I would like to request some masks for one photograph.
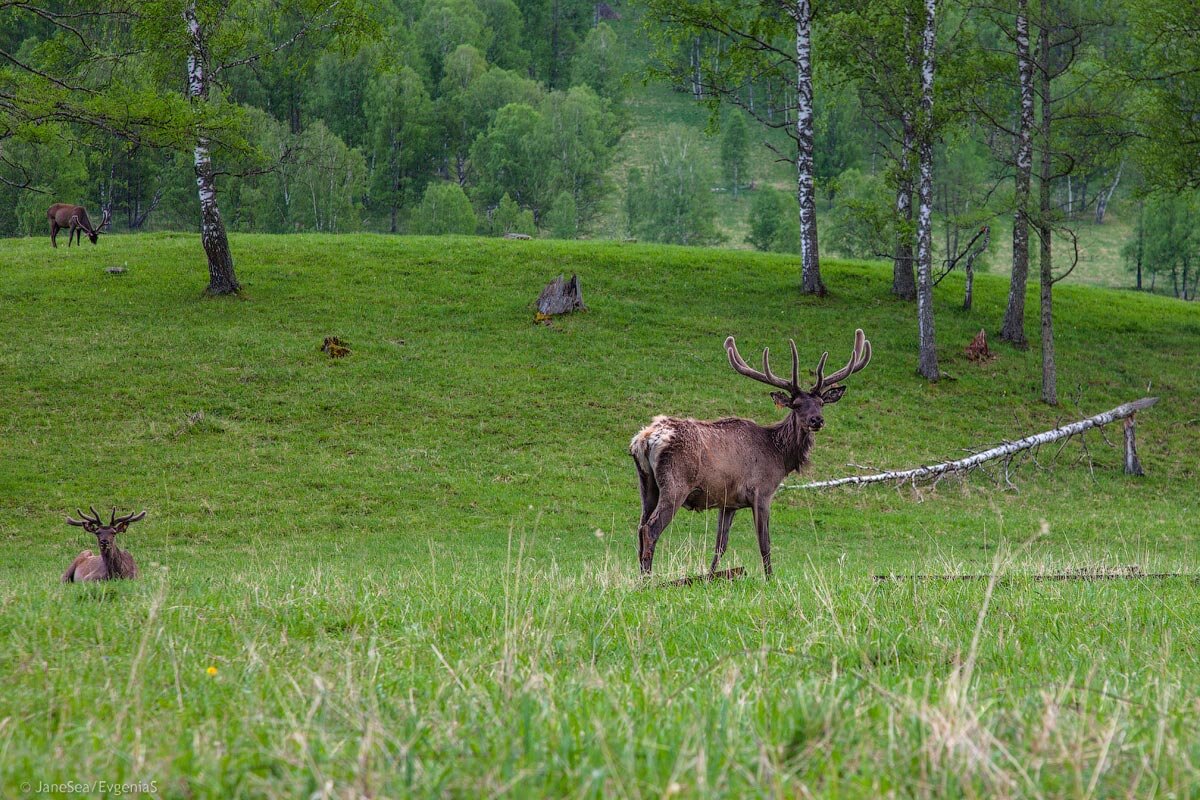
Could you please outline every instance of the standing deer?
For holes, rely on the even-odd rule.
[[[138,572],[134,559],[128,552],[120,550],[115,544],[115,537],[126,530],[129,525],[145,517],[146,511],[117,518],[114,507],[109,524],[104,523],[94,508],[90,508],[91,518],[77,510],[82,519],[66,518],[67,525],[81,527],[97,536],[100,554],[95,556],[90,550],[85,550],[77,556],[62,576],[62,582],[79,582],[137,578]]]
[[[60,230],[65,229],[69,230],[68,247],[70,247],[73,239],[81,245],[81,234],[86,233],[92,244],[96,244],[100,233],[108,226],[111,218],[111,210],[106,210],[103,215],[102,221],[98,227],[93,227],[84,207],[70,204],[57,203],[50,206],[48,210],[48,217],[50,224],[52,247],[57,247],[56,237]]]
[[[839,401],[847,389],[837,384],[867,366],[871,358],[871,345],[860,328],[855,333],[852,355],[845,367],[826,377],[823,373],[829,353],[825,352],[817,364],[815,385],[807,391],[799,387],[799,358],[795,342],[791,341],[792,373],[790,382],[771,373],[768,348],[763,350],[763,372],[750,368],[742,358],[731,335],[724,344],[731,366],[741,374],[781,390],[770,393],[777,406],[788,409],[788,417],[774,425],[764,427],[748,419],[732,418],[707,421],[659,416],[634,436],[629,447],[639,476],[642,511],[638,532],[638,546],[642,574],[650,574],[657,540],[681,506],[694,511],[719,508],[715,553],[710,571],[714,573],[727,546],[730,527],[737,509],[752,509],[765,576],[771,578],[769,519],[771,500],[786,475],[807,465],[814,434],[824,426],[822,407]]]

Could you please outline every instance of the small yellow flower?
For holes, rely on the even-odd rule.
[[[215,665],[211,665],[206,669],[206,673],[210,676],[216,676],[218,673],[218,669]]]

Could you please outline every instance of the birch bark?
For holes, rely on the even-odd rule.
[[[825,295],[826,290],[820,275],[815,200],[814,169],[814,128],[811,46],[812,0],[796,0],[794,10],[796,29],[797,78],[796,84],[797,98],[796,132],[797,148],[797,189],[801,234],[802,291],[807,294]]]
[[[202,244],[207,256],[210,279],[206,294],[221,295],[238,293],[241,288],[236,278],[225,227],[217,203],[215,179],[208,137],[200,134],[193,149],[194,164],[201,214],[201,228]],[[190,44],[188,59],[188,97],[192,104],[206,103],[208,99],[210,84],[208,69],[208,56],[203,29],[197,16],[195,3],[191,2],[185,8],[183,14],[188,29]]]
[[[912,112],[905,110],[902,115],[903,136],[901,153],[898,166],[900,174],[896,198],[896,212],[900,227],[898,234],[893,266],[893,294],[907,300],[916,299],[916,289],[914,271],[914,261],[911,225],[913,220],[912,198],[913,186],[911,175],[914,139]]]
[[[932,223],[933,189],[933,91],[935,70],[936,18],[936,0],[924,0],[925,15],[921,49],[921,96],[918,135],[919,186],[918,193],[917,250],[917,291],[919,350],[918,373],[930,380],[937,380],[939,376],[935,340],[932,294]]]
[[[1042,400],[1049,405],[1057,405],[1056,372],[1053,326],[1052,301],[1053,284],[1052,257],[1052,238],[1053,230],[1050,222],[1052,179],[1051,141],[1052,111],[1049,30],[1044,24],[1039,31],[1039,66],[1041,89],[1041,135],[1042,145],[1039,182],[1039,217],[1038,224],[1040,244],[1040,303],[1042,378]]]
[[[1021,348],[1028,346],[1024,330],[1024,312],[1029,260],[1029,221],[1028,216],[1032,167],[1032,135],[1034,124],[1033,66],[1030,54],[1028,0],[1018,0],[1016,20],[1016,43],[1020,93],[1020,110],[1015,182],[1015,209],[1013,227],[1013,258],[1008,301],[999,337]]]

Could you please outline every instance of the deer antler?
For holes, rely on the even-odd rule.
[[[139,513],[132,512],[125,516],[119,517],[115,517],[115,508],[114,510],[114,518],[112,523],[109,523],[113,526],[129,524],[140,520],[145,517],[147,512],[144,510]]]
[[[850,360],[843,368],[828,376],[822,375],[829,353],[825,352],[819,361],[816,372],[816,382],[810,393],[817,394],[843,380],[866,367],[870,361],[872,356],[871,345],[861,328],[856,329],[852,354]]]
[[[89,507],[91,511],[90,517],[77,508],[76,512],[80,519],[75,519],[68,516],[66,519],[67,524],[79,527],[100,526],[104,525],[99,515],[93,507]]]
[[[794,396],[800,394],[801,390],[798,385],[799,363],[798,353],[794,340],[789,340],[792,354],[792,376],[790,382],[775,375],[771,370],[769,360],[769,348],[764,348],[763,355],[763,371],[761,372],[750,367],[740,355],[737,349],[734,337],[729,335],[724,344],[731,366],[739,373],[755,380],[789,392]]]

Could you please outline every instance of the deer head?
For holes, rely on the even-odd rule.
[[[725,346],[731,366],[741,374],[781,390],[770,394],[778,407],[789,409],[797,418],[802,427],[811,431],[819,431],[824,424],[822,409],[824,405],[835,403],[845,394],[846,386],[837,385],[853,374],[865,368],[872,358],[871,345],[860,328],[855,333],[853,350],[849,362],[842,368],[828,376],[824,376],[824,369],[829,353],[824,352],[817,363],[815,384],[806,390],[799,386],[799,355],[794,340],[790,340],[792,363],[791,380],[786,380],[775,375],[771,370],[769,359],[769,348],[763,348],[763,370],[759,371],[750,367],[738,353],[733,335],[726,339]]]
[[[84,228],[87,232],[89,239],[92,244],[96,244],[100,233],[106,231],[111,221],[111,208],[106,208],[103,213],[102,219],[99,225],[94,228]]]
[[[106,552],[114,547],[116,535],[125,532],[129,525],[142,519],[146,516],[146,510],[136,514],[132,513],[125,516],[117,517],[115,507],[112,511],[109,523],[105,524],[94,508],[90,507],[91,515],[90,517],[77,509],[77,513],[82,519],[66,518],[66,524],[73,526],[82,527],[87,531],[96,535],[101,552]]]

